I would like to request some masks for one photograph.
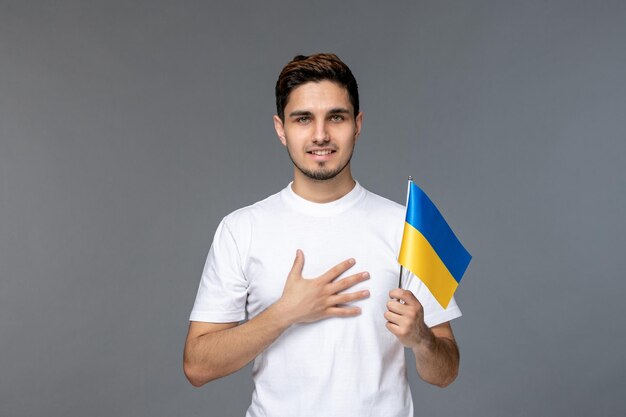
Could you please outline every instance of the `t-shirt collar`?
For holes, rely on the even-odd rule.
[[[352,190],[342,197],[336,200],[326,203],[316,203],[305,199],[294,192],[292,188],[293,181],[281,191],[281,197],[287,206],[293,209],[308,215],[320,217],[325,217],[335,215],[343,212],[354,206],[357,203],[365,196],[366,190],[355,180],[355,185]]]

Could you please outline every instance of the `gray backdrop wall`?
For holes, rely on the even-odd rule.
[[[397,202],[405,201],[405,177],[411,173],[436,202],[474,257],[456,297],[465,315],[453,324],[463,354],[459,379],[446,390],[432,388],[410,373],[419,416],[626,416],[624,393],[626,332],[624,322],[626,147],[624,128],[626,101],[626,3],[619,1],[517,1],[317,2],[85,1],[4,1],[0,2],[0,416],[243,416],[252,390],[249,368],[197,390],[187,383],[181,369],[182,349],[192,303],[214,231],[223,215],[282,189],[291,177],[291,166],[272,129],[273,87],[279,71],[295,54],[333,50],[351,66],[361,86],[364,128],[354,159],[354,174],[364,186]]]

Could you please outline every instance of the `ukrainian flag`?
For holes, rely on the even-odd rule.
[[[406,216],[403,235],[398,262],[409,270],[425,284],[436,299],[443,307],[447,307],[471,259],[471,255],[467,252],[455,235],[437,208],[425,193],[409,177],[409,187]]]

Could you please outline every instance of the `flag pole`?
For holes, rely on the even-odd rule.
[[[408,210],[408,206],[410,191],[410,185],[413,180],[412,176],[409,175],[408,178],[407,190],[406,203],[406,207]],[[400,264],[400,268],[398,286],[401,290],[402,288],[402,278],[403,268],[402,264]]]

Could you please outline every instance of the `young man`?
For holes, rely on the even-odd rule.
[[[422,283],[408,273],[404,275],[404,289],[397,288],[399,267],[397,260],[404,222],[404,207],[365,190],[351,177],[350,160],[362,126],[356,82],[349,68],[333,54],[297,56],[282,71],[276,85],[277,115],[273,117],[276,132],[294,164],[294,181],[276,195],[225,216],[218,228],[207,260],[191,317],[184,357],[184,372],[194,387],[232,373],[254,360],[253,373],[255,388],[247,416],[290,417],[413,416],[413,406],[406,375],[404,347],[412,349],[421,379],[442,387],[451,383],[458,373],[459,353],[448,321],[462,314],[453,299],[444,311]]]

